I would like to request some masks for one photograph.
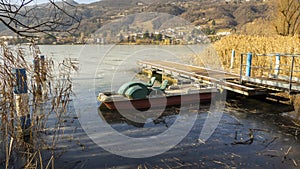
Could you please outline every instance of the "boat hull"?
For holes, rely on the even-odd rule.
[[[209,92],[207,93],[194,93],[190,94],[176,95],[161,97],[156,97],[149,99],[150,98],[140,99],[131,100],[109,101],[102,101],[102,105],[103,103],[107,108],[111,110],[122,109],[126,109],[126,110],[134,108],[137,109],[143,109],[156,108],[173,106],[182,105],[186,105],[194,103],[201,103],[208,102],[211,100],[213,93]]]

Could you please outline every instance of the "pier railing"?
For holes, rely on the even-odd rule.
[[[256,78],[267,79],[271,80],[272,78],[274,87],[278,87],[287,88],[290,92],[296,89],[292,89],[296,82],[300,83],[299,72],[300,74],[300,54],[287,54],[279,53],[261,54],[257,54],[249,52],[250,53],[242,53],[240,56],[240,68],[239,66],[240,83],[243,83],[243,81],[250,81]],[[281,85],[284,83],[288,83],[288,85]]]

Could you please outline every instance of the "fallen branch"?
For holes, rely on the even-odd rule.
[[[293,162],[296,167],[298,166],[297,162],[293,159],[292,160]]]
[[[277,139],[278,139],[278,137],[274,137],[268,144],[267,143],[265,147],[267,147],[271,144]]]
[[[285,153],[282,159],[282,164],[284,161],[285,160],[286,160],[288,155],[290,152],[292,148],[292,147],[291,145]]]

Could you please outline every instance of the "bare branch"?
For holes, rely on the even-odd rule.
[[[20,36],[31,37],[39,35],[41,33],[49,34],[55,32],[71,32],[77,29],[80,23],[81,19],[78,15],[77,11],[76,6],[64,1],[58,2],[53,1],[55,0],[49,0],[49,3],[46,4],[36,5],[33,0],[20,0],[15,4],[11,4],[6,0],[0,0],[0,21],[9,29]]]
[[[274,23],[275,28],[278,34],[285,36],[291,35],[292,36],[296,34],[300,33],[298,27],[299,29],[300,23],[300,1],[298,0],[275,0],[271,3],[277,6],[277,11],[274,12],[278,13],[274,16],[276,16]]]

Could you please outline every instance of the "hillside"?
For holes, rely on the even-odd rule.
[[[152,2],[150,5],[137,0],[114,0],[116,1],[105,0],[89,5],[88,9],[93,9],[90,13],[94,12],[94,15],[84,15],[90,17],[85,17],[84,25],[89,25],[89,27],[96,29],[102,27],[100,26],[110,21],[125,15],[128,15],[143,12],[154,12],[165,13],[177,16],[187,20],[196,26],[200,26],[204,28],[214,29],[215,31],[230,30],[243,31],[242,27],[246,24],[251,23],[257,19],[268,19],[269,11],[268,4],[261,2],[246,2],[238,4],[232,3],[225,3],[225,1],[212,1],[204,0],[200,1],[186,0],[168,0]],[[102,22],[95,27],[95,18],[100,18]],[[82,28],[81,31],[88,33],[94,32]],[[102,11],[101,16],[96,14],[96,11]],[[85,5],[83,9],[87,8]]]
[[[171,14],[182,18],[196,26],[200,26],[207,31],[204,33],[211,34],[222,31],[233,31],[247,33],[245,26],[257,21],[258,19],[268,20],[269,8],[267,3],[255,1],[239,3],[230,3],[219,0],[174,0],[162,0],[158,1],[140,0],[103,0],[101,1],[89,4],[78,4],[72,1],[69,2],[76,6],[79,13],[82,17],[82,22],[75,36],[79,36],[83,34],[87,36],[95,32],[106,24],[116,19],[133,14],[144,12],[154,12]],[[3,35],[12,34],[2,25],[0,25],[0,33]],[[47,10],[37,10],[37,15],[41,17],[47,17]],[[154,21],[154,29],[160,21]],[[140,24],[143,24],[143,19],[140,19]],[[66,9],[67,11],[71,9]]]

